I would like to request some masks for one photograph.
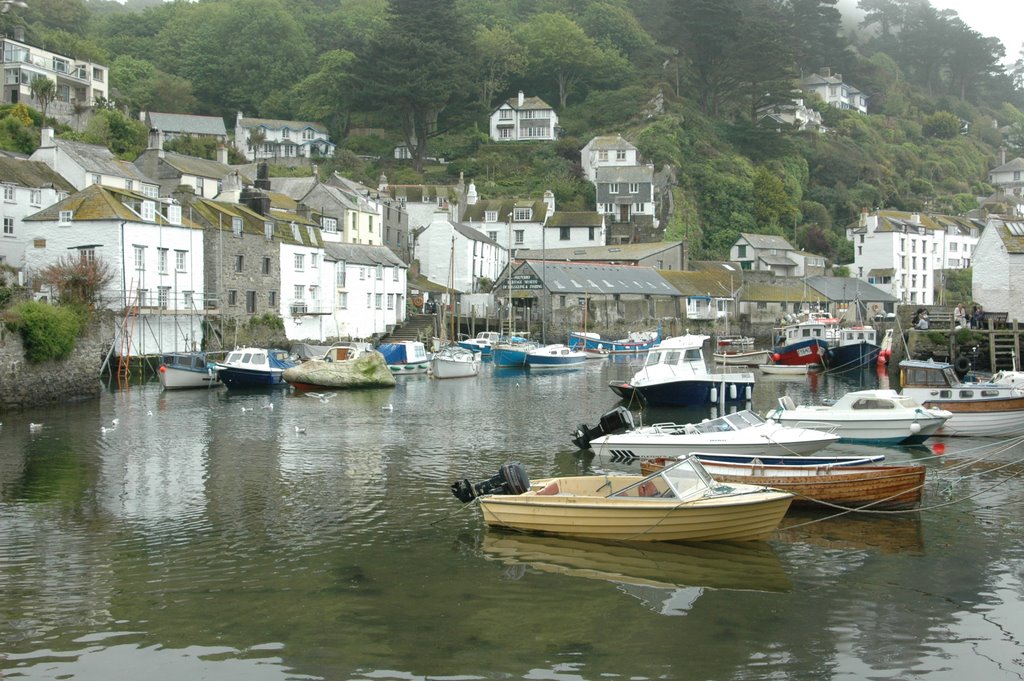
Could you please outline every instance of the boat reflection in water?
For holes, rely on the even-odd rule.
[[[866,551],[890,554],[924,555],[924,541],[920,513],[885,515],[853,512],[835,517],[823,517],[821,511],[790,510],[784,518],[774,538],[789,543],[804,543],[826,548],[847,551]]]
[[[747,591],[786,592],[791,589],[791,583],[772,547],[763,542],[639,543],[571,539],[546,535],[524,534],[488,529],[482,543],[484,558],[500,561],[514,570],[511,574],[519,580],[531,569],[549,573],[607,581],[644,602],[654,611],[668,615],[684,615],[706,589]]]

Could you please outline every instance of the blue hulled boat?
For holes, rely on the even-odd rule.
[[[285,369],[295,366],[296,362],[290,361],[288,351],[280,349],[240,348],[230,352],[225,360],[217,363],[217,375],[227,388],[276,387],[283,387],[287,385],[282,376]]]

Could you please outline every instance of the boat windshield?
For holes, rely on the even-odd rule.
[[[727,415],[725,418],[734,430],[741,430],[763,424],[765,421],[752,411],[744,410],[733,414]]]
[[[657,472],[644,478],[638,482],[610,495],[610,497],[647,498],[665,498],[683,500],[698,498],[711,494],[716,484],[696,457],[687,455]]]

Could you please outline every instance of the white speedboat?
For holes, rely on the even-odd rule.
[[[463,378],[479,375],[481,359],[477,353],[457,345],[448,345],[435,352],[431,360],[431,372],[434,377],[440,379]]]
[[[697,423],[685,424],[661,423],[648,426],[634,427],[630,413],[622,407],[602,415],[600,424],[593,429],[581,424],[574,433],[573,443],[582,449],[592,449],[597,455],[605,455],[615,461],[630,463],[635,460],[680,456],[698,451],[701,457],[712,454],[728,454],[744,459],[786,456],[797,458],[812,454],[839,440],[839,436],[823,430],[784,426],[772,421],[766,421],[752,411],[745,410]],[[624,428],[625,432],[612,432]]]
[[[1024,389],[1008,383],[964,383],[957,376],[952,364],[938,362],[914,360],[905,360],[900,363],[901,394],[914,398],[925,407],[936,407],[953,413],[938,432],[939,435],[985,436],[1012,436],[1024,434]]]
[[[779,407],[769,414],[768,418],[783,425],[806,428],[824,428],[839,435],[844,441],[853,442],[899,444],[917,444],[936,434],[952,415],[949,411],[925,408],[913,398],[902,395],[893,390],[876,389],[849,392],[833,404],[817,406],[796,405],[788,395],[779,398]]]
[[[629,381],[611,381],[608,386],[618,395],[627,401],[636,398],[651,406],[699,406],[718,403],[722,401],[743,401],[751,399],[755,378],[752,372],[712,373],[708,371],[702,352],[703,346],[709,335],[688,335],[666,339],[648,351],[644,365]]]
[[[159,371],[159,383],[166,390],[193,388],[203,388],[218,387],[222,385],[217,373],[217,364],[206,352],[175,352],[162,355]]]

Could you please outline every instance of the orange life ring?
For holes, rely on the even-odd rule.
[[[412,301],[413,305],[418,308],[423,306],[424,301],[422,296],[417,295],[412,297]]]

